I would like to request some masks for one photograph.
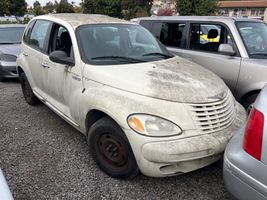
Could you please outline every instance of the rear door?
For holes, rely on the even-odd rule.
[[[45,93],[45,89],[44,76],[43,72],[44,68],[42,65],[43,54],[46,52],[47,46],[46,47],[48,37],[48,33],[51,27],[51,23],[49,21],[43,20],[37,20],[36,22],[32,22],[26,31],[23,40],[24,40],[24,44],[22,46],[22,53],[30,71],[25,75],[32,77],[30,78],[29,79],[30,83],[34,92],[38,94],[39,97],[44,99],[46,98]]]

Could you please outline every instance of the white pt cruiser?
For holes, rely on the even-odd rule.
[[[21,53],[17,60],[17,68],[21,82],[22,90],[27,103],[33,105],[41,101],[81,132],[86,135],[92,156],[100,168],[110,176],[118,178],[134,177],[139,171],[148,176],[158,177],[171,176],[188,172],[208,165],[220,159],[227,143],[237,129],[242,125],[246,118],[245,111],[235,100],[224,82],[214,74],[198,65],[181,58],[172,56],[145,28],[130,22],[100,15],[68,14],[54,14],[37,17],[30,21],[24,33]]]

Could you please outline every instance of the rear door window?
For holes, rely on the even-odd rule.
[[[41,20],[37,20],[33,28],[30,36],[29,45],[36,49],[41,50],[39,51],[44,51],[45,49],[45,41],[47,38],[47,34],[51,23],[49,21]]]

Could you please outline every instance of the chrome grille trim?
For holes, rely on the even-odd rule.
[[[197,129],[205,133],[212,133],[223,130],[231,125],[234,119],[235,114],[234,103],[234,99],[230,91],[228,91],[225,96],[222,100],[218,100],[210,103],[196,104],[187,104],[188,108],[189,111]]]

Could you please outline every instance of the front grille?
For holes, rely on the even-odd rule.
[[[218,100],[211,103],[197,104],[188,104],[191,115],[194,121],[197,128],[203,132],[208,133],[212,133],[223,130],[224,129],[230,126],[234,119],[235,112],[234,105],[234,101],[232,96],[230,92],[228,91],[224,98],[222,100]]]

